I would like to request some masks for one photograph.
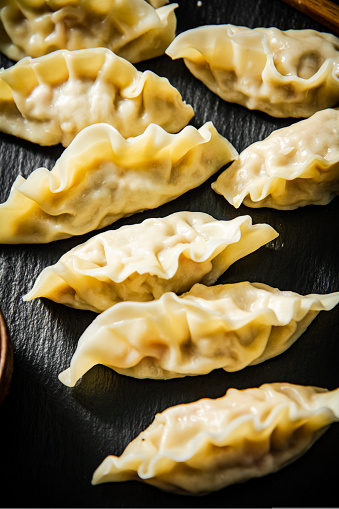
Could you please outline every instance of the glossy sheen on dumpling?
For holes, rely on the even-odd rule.
[[[76,50],[86,48],[105,47],[132,62],[136,62],[162,55],[175,36],[176,20],[174,10],[178,4],[173,4],[162,7],[166,2],[162,1],[128,0],[107,0],[103,1],[83,0],[7,0],[0,8],[0,50],[11,59],[18,60],[26,56],[38,57],[59,49]]]
[[[122,374],[140,378],[151,378],[162,379],[206,374],[221,367],[226,371],[238,371],[249,365],[258,364],[285,351],[305,330],[319,311],[332,309],[339,301],[339,292],[326,295],[313,294],[302,296],[293,292],[284,292],[259,283],[244,282],[210,287],[199,284],[195,285],[189,292],[180,297],[171,292],[165,294],[158,300],[146,303],[124,302],[112,307],[97,317],[82,335],[69,368],[60,375],[60,380],[71,387],[94,365],[103,364]]]
[[[183,58],[189,70],[209,88],[226,101],[238,103],[250,109],[257,109],[277,117],[307,117],[319,110],[337,105],[339,101],[339,39],[333,35],[312,30],[292,30],[282,31],[276,28],[257,28],[253,29],[231,25],[218,25],[201,27],[187,31],[177,37],[165,52],[174,59]]]
[[[224,196],[227,201],[237,208],[243,203],[250,207],[270,207],[283,210],[288,210],[307,205],[327,205],[339,192],[339,111],[335,109],[327,109],[316,113],[312,117],[296,123],[291,126],[277,130],[264,140],[254,143],[244,150],[228,170],[222,173],[212,187],[217,193]]]
[[[182,494],[201,495],[235,483],[275,472],[303,454],[326,429],[328,425],[339,420],[339,389],[332,391],[316,387],[295,385],[284,383],[274,383],[243,390],[229,389],[224,397],[216,399],[204,399],[191,403],[174,406],[156,415],[152,424],[129,444],[120,457],[108,456],[94,472],[92,484],[133,480],[142,481],[162,489]]]
[[[19,175],[14,183],[8,200],[0,206],[0,243],[42,243],[82,234],[108,225],[124,216],[147,209],[153,209],[200,185],[224,165],[236,157],[237,153],[231,144],[216,131],[210,121],[198,130],[189,125],[177,134],[169,134],[157,125],[151,124],[141,136],[124,139],[115,128],[106,124],[97,124],[84,129],[64,152],[51,171],[45,168],[39,168],[32,172],[26,180]]]
[[[42,145],[51,145],[61,143],[66,147],[83,128],[92,124],[103,122],[111,124],[125,137],[136,136],[143,133],[146,127],[151,123],[156,123],[169,132],[176,132],[185,127],[193,115],[193,109],[182,101],[179,91],[171,85],[167,79],[158,76],[150,71],[140,72],[128,61],[103,48],[94,48],[75,51],[60,50],[45,56],[34,59],[26,57],[10,68],[0,71],[0,130]]]
[[[45,297],[72,307],[100,312],[121,301],[127,300],[140,301],[148,301],[159,298],[163,293],[170,291],[181,293],[188,290],[197,282],[213,284],[224,271],[233,263],[277,237],[276,231],[268,225],[264,224],[253,225],[250,216],[242,216],[229,221],[218,221],[206,213],[185,211],[175,213],[163,218],[148,218],[140,224],[128,225],[96,235],[86,242],[63,255],[56,264],[43,270],[30,293],[23,298],[29,300],[39,297]]]

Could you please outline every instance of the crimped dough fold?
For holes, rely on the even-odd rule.
[[[216,131],[211,121],[198,130],[189,125],[177,134],[169,134],[157,125],[151,124],[141,136],[124,139],[115,128],[106,124],[96,124],[83,130],[61,156],[51,171],[41,167],[32,172],[26,180],[20,175],[15,181],[8,200],[0,205],[1,243],[43,243],[85,233],[105,226],[125,216],[147,209],[153,209],[200,185],[225,164],[237,157],[237,153],[231,144]]]
[[[212,186],[215,191],[224,196],[227,201],[237,208],[243,203],[250,207],[270,207],[282,210],[289,210],[308,205],[327,205],[339,192],[339,109],[327,109],[316,113],[311,117],[287,127],[275,131],[263,141],[256,142],[245,149],[227,171],[223,172]]]
[[[193,116],[193,108],[184,103],[178,90],[171,85],[167,79],[158,76],[150,71],[140,72],[128,61],[117,56],[108,49],[102,48],[94,48],[75,51],[59,50],[45,56],[34,59],[26,57],[10,68],[0,71],[0,130],[42,145],[52,145],[61,143],[66,147],[82,129],[92,124],[104,122],[112,125],[125,137],[136,136],[143,133],[149,124],[156,123],[169,132],[177,132],[185,126]]]
[[[244,282],[211,287],[198,284],[180,298],[171,292],[165,294],[158,300],[146,303],[124,302],[110,308],[97,317],[81,337],[69,368],[59,375],[61,381],[71,387],[95,364],[104,364],[120,373],[138,378],[153,378],[162,379],[205,374],[222,367],[225,371],[236,371],[264,361],[283,352],[303,333],[319,311],[332,309],[339,301],[339,292],[326,295],[313,294],[302,296],[293,292],[281,291],[259,283]]]
[[[224,271],[233,263],[277,237],[277,232],[267,224],[252,225],[250,216],[239,217],[229,221],[218,221],[206,213],[185,211],[172,214],[164,218],[148,218],[140,224],[128,225],[96,235],[83,244],[74,248],[62,256],[58,263],[43,270],[32,289],[23,299],[28,300],[39,297],[45,297],[72,307],[100,312],[121,301],[127,300],[140,301],[148,301],[159,298],[163,293],[170,291],[181,293],[188,290],[197,282],[213,284]]]
[[[128,445],[121,456],[108,456],[93,474],[92,484],[133,480],[143,481],[162,489],[182,494],[201,495],[250,478],[259,477],[278,470],[303,454],[326,429],[328,425],[339,420],[339,389],[328,391],[321,388],[280,383],[273,383],[245,390],[229,389],[224,397],[217,399],[204,399],[191,403],[174,406],[155,416],[153,423]]]
[[[105,47],[133,63],[162,55],[170,43],[174,39],[176,27],[176,19],[174,11],[178,4],[173,4],[162,7],[167,2],[163,1],[127,0],[107,0],[103,1],[85,0],[8,0],[0,9],[0,50],[11,59],[18,60],[26,56],[39,57],[59,49],[77,50],[86,48]]]
[[[339,102],[339,39],[333,35],[312,30],[292,30],[282,31],[276,28],[257,28],[253,29],[231,25],[202,26],[182,33],[172,42],[166,52],[172,59],[183,58],[189,70],[209,88],[226,101],[238,103],[250,109],[257,109],[276,117],[308,117],[320,109],[336,106]]]

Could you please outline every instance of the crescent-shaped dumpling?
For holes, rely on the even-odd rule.
[[[339,104],[339,39],[333,35],[312,30],[292,30],[282,31],[276,28],[257,28],[253,29],[231,25],[217,25],[200,27],[180,33],[165,52],[173,59],[183,58],[189,70],[209,88],[226,101],[238,103],[250,109],[257,109],[276,117],[307,117],[319,110]]]
[[[271,226],[264,224],[253,225],[250,216],[243,216],[227,221],[218,221],[206,213],[185,211],[172,214],[164,218],[148,218],[140,224],[128,225],[101,233],[63,255],[55,265],[45,268],[40,275],[31,291],[23,299],[28,300],[39,297],[45,297],[72,307],[101,312],[118,302],[126,300],[141,301],[148,301],[159,298],[163,293],[170,291],[181,293],[189,290],[197,281],[212,285],[231,264],[277,237],[277,233]]]
[[[104,122],[112,125],[125,137],[136,136],[143,133],[149,124],[156,123],[169,132],[177,132],[187,124],[193,115],[193,108],[184,103],[178,90],[171,85],[167,79],[158,76],[150,71],[140,72],[132,64],[105,48],[94,48],[75,51],[59,50],[45,56],[34,59],[27,57],[8,69],[0,70],[0,130],[42,145],[52,145],[61,143],[66,147],[82,129],[92,124]]]
[[[282,210],[289,210],[308,205],[327,205],[339,192],[339,109],[327,109],[316,113],[311,117],[284,128],[275,131],[263,141],[256,142],[245,149],[227,171],[223,172],[212,186],[215,191],[224,196],[227,201],[237,208],[243,203],[250,207],[270,207]]]
[[[0,12],[0,50],[11,59],[18,60],[26,56],[38,57],[60,49],[78,50],[86,48],[105,47],[133,63],[162,55],[170,43],[174,39],[176,27],[176,19],[174,11],[178,4],[173,4],[162,7],[167,1],[153,0],[148,2],[144,0],[108,0],[102,1],[84,0],[8,0],[1,3]]]
[[[211,287],[197,284],[187,293],[180,297],[171,292],[165,294],[157,300],[145,303],[123,302],[112,307],[100,314],[85,331],[81,337],[69,368],[59,375],[61,381],[72,387],[89,369],[98,364],[103,364],[122,374],[140,378],[164,379],[205,374],[219,368],[232,372],[240,370],[249,365],[258,364],[283,352],[293,344],[321,310],[329,310],[339,303],[339,292],[326,295],[311,294],[306,296],[287,291],[281,291],[259,283],[242,282]]]
[[[174,406],[156,415],[152,424],[129,444],[120,457],[108,456],[93,474],[92,484],[133,480],[142,481],[164,490],[181,494],[200,495],[220,489],[232,484],[275,472],[300,456],[314,443],[330,424],[339,420],[339,389],[331,391],[317,387],[294,385],[286,383],[274,383],[243,390],[229,389],[224,397],[216,399],[204,399],[191,403]]]
[[[233,146],[217,132],[212,123],[208,122],[198,130],[189,125],[177,134],[169,134],[156,124],[151,124],[141,136],[124,139],[115,128],[106,124],[95,124],[83,130],[63,153],[51,171],[45,168],[39,168],[32,172],[26,180],[21,176],[17,176],[7,201],[0,205],[0,243],[43,243],[85,233],[105,226],[125,216],[147,209],[153,209],[200,185],[225,164],[237,157],[237,153]]]

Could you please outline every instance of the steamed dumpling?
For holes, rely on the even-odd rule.
[[[185,211],[172,214],[164,218],[148,218],[140,224],[128,225],[96,235],[83,244],[74,248],[62,256],[58,263],[43,270],[32,289],[23,299],[28,300],[39,297],[45,297],[72,307],[100,312],[121,301],[127,300],[140,301],[148,301],[159,298],[163,293],[170,291],[181,293],[188,290],[197,282],[213,284],[224,271],[233,263],[277,237],[276,231],[268,225],[264,224],[253,225],[250,216],[239,217],[229,221],[218,221],[206,213]]]
[[[20,175],[15,181],[7,201],[0,205],[0,243],[43,243],[85,233],[105,226],[125,216],[147,209],[153,209],[200,185],[224,165],[236,157],[237,153],[231,144],[216,131],[211,121],[198,130],[189,125],[177,134],[169,134],[157,125],[151,124],[141,136],[124,139],[115,128],[106,124],[96,124],[83,130],[61,156],[51,171],[44,168],[35,169],[26,180]]]
[[[281,291],[259,283],[244,282],[211,287],[197,284],[187,293],[180,297],[170,292],[165,294],[158,300],[144,303],[124,302],[110,308],[99,315],[85,331],[81,337],[69,368],[59,375],[61,381],[72,387],[89,369],[98,364],[103,364],[122,374],[139,378],[149,378],[162,379],[205,374],[219,368],[232,372],[262,362],[283,352],[303,333],[319,311],[332,309],[339,301],[339,292],[326,295],[313,294],[302,296],[293,292]]]
[[[184,103],[178,90],[171,85],[167,79],[158,76],[150,71],[140,72],[126,60],[117,56],[106,48],[95,48],[75,51],[60,50],[36,59],[26,57],[12,67],[0,71],[0,130],[42,145],[52,145],[61,143],[66,147],[82,129],[92,124],[103,122],[111,124],[125,137],[136,136],[143,133],[149,124],[156,123],[169,132],[176,132],[185,127],[193,115],[193,109]]]
[[[277,471],[304,453],[326,429],[328,425],[339,420],[339,389],[329,391],[321,388],[280,383],[274,383],[243,390],[229,389],[224,397],[216,399],[204,399],[191,403],[174,406],[156,415],[152,424],[129,444],[120,457],[108,456],[93,474],[92,484],[133,480],[142,481],[162,489],[180,494],[199,495],[223,488],[233,483],[241,482]]]
[[[167,47],[174,38],[176,26],[176,18],[174,13],[177,3],[162,7],[167,1],[153,0],[148,2],[144,0],[108,0],[102,1],[84,0],[8,0],[0,6],[0,50],[11,59],[18,60],[26,56],[38,57],[59,49],[77,50],[85,48],[104,47],[108,48],[116,54],[125,58],[131,62],[136,62],[162,55]]]
[[[333,35],[312,30],[292,30],[282,31],[276,28],[257,28],[253,29],[231,25],[202,26],[182,33],[172,42],[166,52],[172,59],[183,58],[189,70],[209,88],[226,101],[238,103],[250,109],[257,109],[276,117],[307,117],[319,110],[339,104],[339,39]]]
[[[227,171],[223,172],[212,186],[215,191],[224,196],[227,201],[237,208],[243,203],[250,207],[270,207],[283,210],[289,210],[308,205],[327,205],[339,192],[339,110],[333,109],[327,109],[316,113],[308,119],[296,123],[289,127],[283,128],[275,131],[263,141],[256,142],[245,149]]]

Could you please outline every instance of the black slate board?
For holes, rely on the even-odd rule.
[[[68,389],[57,380],[58,373],[68,366],[79,337],[95,317],[94,313],[75,310],[42,299],[25,304],[22,299],[44,267],[57,261],[64,252],[91,237],[93,233],[81,237],[42,245],[0,246],[1,260],[0,306],[5,315],[14,346],[14,373],[10,392],[0,412],[0,487],[1,505],[11,507],[207,507],[338,506],[339,425],[333,425],[303,457],[277,473],[230,487],[203,497],[175,496],[138,482],[90,486],[93,471],[109,453],[120,454],[128,443],[153,420],[155,414],[170,406],[206,397],[221,397],[229,387],[244,388],[257,386],[266,382],[285,381],[334,389],[339,385],[339,307],[330,312],[320,314],[307,331],[288,351],[276,358],[237,373],[228,373],[218,370],[209,375],[168,381],[137,380],[119,375],[107,368],[100,366],[93,368],[74,389]],[[238,211],[210,189],[211,179],[202,186],[165,206],[116,222],[112,228],[141,221],[147,217],[160,217],[179,210],[205,211],[220,219],[230,219],[242,214],[250,214],[255,222],[267,222],[279,231],[280,237],[276,241],[233,265],[221,278],[219,282],[260,281],[285,290],[292,290],[304,294],[316,292],[325,293],[339,290],[339,265],[337,245],[339,199],[324,207],[308,207],[289,212],[241,207]],[[173,62],[166,56],[137,65],[140,70],[150,69],[169,79],[197,112],[192,122],[196,127],[211,119],[219,132],[229,139],[239,151],[255,141],[263,139],[276,128],[291,124],[291,119],[278,120],[222,101],[191,75],[181,61]],[[195,0],[178,0],[178,32],[204,24],[230,23],[252,27],[309,28],[326,31],[324,27],[278,0],[203,0],[200,8]],[[17,173],[26,176],[39,166],[51,168],[62,152],[62,146],[44,148],[0,133],[1,201],[5,201]],[[7,67],[13,63],[1,55],[0,64]]]

